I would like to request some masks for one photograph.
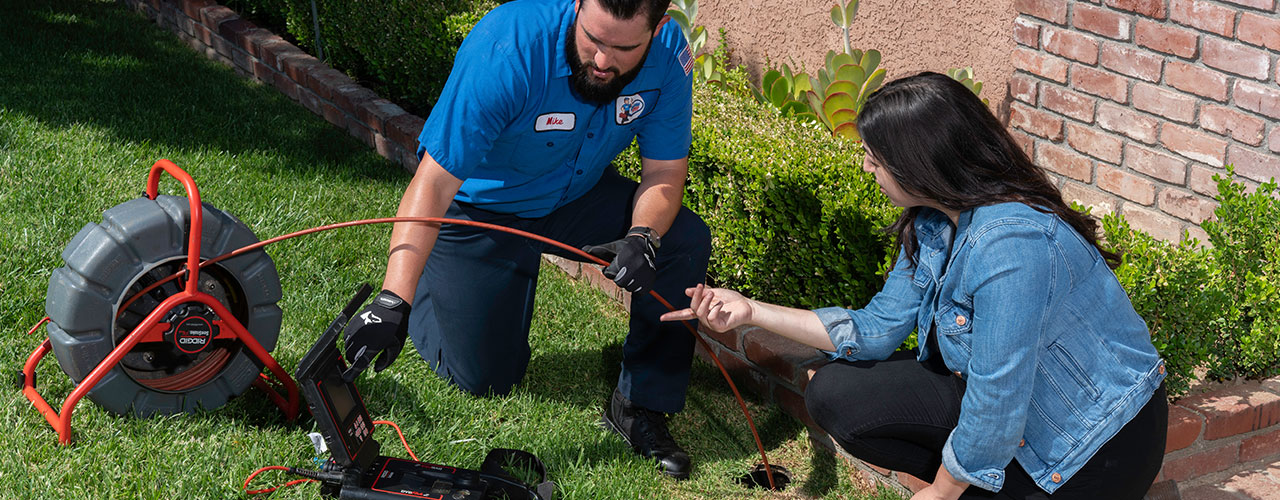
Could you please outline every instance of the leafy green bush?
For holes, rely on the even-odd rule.
[[[1138,313],[1144,318],[1151,333],[1153,343],[1166,361],[1166,385],[1169,396],[1175,398],[1185,393],[1195,377],[1194,370],[1203,365],[1210,356],[1212,340],[1226,331],[1223,321],[1208,321],[1218,317],[1225,298],[1216,287],[1209,287],[1213,271],[1208,254],[1197,248],[1195,241],[1185,241],[1176,245],[1156,239],[1144,232],[1133,230],[1123,218],[1114,214],[1103,216],[1105,238],[1115,251],[1123,253],[1123,264],[1114,271]]]
[[[1245,186],[1230,181],[1231,166],[1227,177],[1217,177],[1219,192],[1215,220],[1202,224],[1212,247],[1202,247],[1194,240],[1172,245],[1130,228],[1123,218],[1112,214],[1103,218],[1105,240],[1124,255],[1124,263],[1115,271],[1139,314],[1146,320],[1153,342],[1167,362],[1167,387],[1171,399],[1183,395],[1201,368],[1209,380],[1263,377],[1280,373],[1280,200],[1275,197],[1276,183],[1265,183],[1253,194],[1244,194]]]
[[[1275,180],[1262,184],[1254,193],[1246,194],[1244,185],[1230,182],[1230,177],[1214,176],[1218,184],[1220,205],[1215,211],[1215,220],[1201,224],[1213,246],[1210,252],[1216,264],[1216,283],[1228,298],[1223,311],[1224,320],[1231,328],[1230,335],[1218,339],[1222,361],[1210,366],[1209,376],[1219,378],[1242,377],[1263,377],[1280,373],[1280,201]],[[1227,166],[1229,176],[1234,170]]]
[[[892,238],[880,231],[900,213],[880,192],[871,174],[861,171],[862,151],[860,145],[835,141],[820,127],[779,116],[749,96],[708,85],[695,87],[692,149],[690,155],[690,178],[684,204],[703,217],[712,230],[713,246],[709,275],[714,284],[740,290],[754,298],[796,307],[863,306],[881,287],[884,280],[876,275],[883,267]],[[617,160],[624,171],[638,172],[638,159],[632,150],[621,154]],[[740,69],[729,72],[728,79],[746,79]]]
[[[317,0],[322,52],[328,64],[351,75],[375,91],[420,116],[426,116],[440,93],[450,71],[458,47],[465,36],[481,17],[499,4],[499,0],[446,0],[440,1],[386,0],[367,2],[354,2],[347,0]],[[283,19],[288,33],[308,52],[315,54],[315,36],[310,0],[229,0],[226,5],[239,11],[261,16],[269,21]]]

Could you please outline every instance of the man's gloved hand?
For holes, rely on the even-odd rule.
[[[375,372],[379,372],[392,364],[402,349],[407,335],[407,318],[411,305],[389,290],[383,290],[354,317],[349,320],[344,330],[345,342],[345,357],[352,365],[343,375],[348,381],[352,380],[368,366],[375,356],[379,356],[374,366]]]
[[[630,292],[641,292],[651,288],[656,279],[656,269],[655,264],[656,246],[645,233],[634,228],[622,238],[602,245],[587,246],[582,249],[591,255],[610,262],[603,270],[603,275],[612,280],[621,287]]]

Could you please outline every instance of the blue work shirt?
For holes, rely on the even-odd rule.
[[[687,157],[691,140],[692,55],[676,22],[666,23],[655,38],[636,78],[612,102],[599,106],[579,99],[570,84],[571,69],[564,49],[576,16],[573,0],[519,0],[497,7],[478,22],[459,48],[451,74],[420,135],[417,155],[427,153],[453,176],[464,181],[455,199],[492,211],[527,217],[541,217],[587,193],[615,157],[636,139],[642,159],[675,160]]]
[[[1151,342],[1148,329],[1098,250],[1060,218],[1020,203],[1002,203],[964,211],[954,227],[944,213],[923,207],[914,221],[918,244],[915,267],[901,254],[882,291],[863,309],[824,308],[815,311],[827,329],[837,357],[850,360],[881,360],[893,352],[914,329],[919,334],[920,361],[940,353],[947,367],[967,381],[959,421],[943,447],[943,464],[954,477],[987,490],[998,491],[1004,483],[1006,466],[1015,458],[1042,490],[1052,493],[1074,474],[1148,402],[1166,374],[1163,362]],[[930,353],[928,337],[936,331],[939,353]]]

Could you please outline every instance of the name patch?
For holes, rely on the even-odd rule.
[[[569,131],[575,129],[576,117],[574,113],[547,113],[537,116],[535,123],[535,131],[539,132],[556,130]]]

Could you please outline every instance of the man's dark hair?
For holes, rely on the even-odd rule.
[[[603,8],[606,12],[619,19],[629,20],[642,13],[646,15],[648,23],[650,29],[654,29],[658,24],[670,6],[670,0],[580,0],[584,2],[595,2]]]
[[[856,124],[867,149],[907,193],[935,201],[952,210],[961,211],[1002,202],[1022,202],[1042,212],[1055,214],[1096,247],[1113,269],[1120,264],[1120,256],[1098,245],[1096,220],[1071,208],[1043,170],[1036,166],[981,100],[965,87],[946,75],[926,72],[887,83],[868,98]],[[903,211],[899,219],[889,228],[913,263],[916,244],[913,221],[922,207],[913,207]]]

